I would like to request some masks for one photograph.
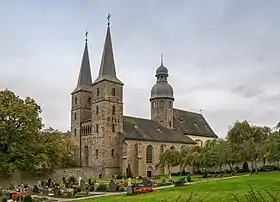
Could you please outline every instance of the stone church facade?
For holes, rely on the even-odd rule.
[[[156,168],[159,159],[159,155],[167,149],[179,150],[183,147],[193,146],[197,144],[202,145],[206,141],[217,137],[201,113],[196,113],[174,108],[174,98],[172,86],[168,82],[168,70],[164,65],[162,60],[156,71],[156,76],[157,80],[151,91],[150,103],[151,113],[151,119],[124,116],[123,111],[123,82],[117,77],[110,28],[110,23],[108,23],[107,31],[105,41],[98,77],[92,82],[87,40],[86,40],[77,85],[72,93],[71,116],[71,136],[74,142],[79,145],[81,158],[81,166],[86,167],[91,169],[96,177],[110,177],[115,174],[120,174],[125,175],[128,167],[130,167],[133,175],[150,176],[167,174],[166,168]],[[178,168],[174,168],[172,172],[178,172]]]

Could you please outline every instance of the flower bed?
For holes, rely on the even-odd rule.
[[[142,188],[134,189],[134,194],[140,194],[144,193],[153,192],[153,188],[151,187],[145,187],[147,188]]]

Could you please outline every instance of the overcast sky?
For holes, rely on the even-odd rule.
[[[35,99],[42,107],[42,115],[45,125],[62,130],[68,130],[70,126],[70,94],[76,85],[84,46],[84,32],[88,29],[89,50],[93,81],[97,76],[105,35],[107,22],[106,18],[107,12],[112,12],[111,27],[117,72],[118,76],[124,83],[124,114],[141,117],[150,117],[150,105],[149,100],[150,90],[155,81],[155,71],[160,62],[160,54],[164,53],[164,64],[170,71],[169,82],[174,87],[175,99],[175,107],[197,112],[201,109],[205,117],[214,130],[219,136],[224,137],[229,127],[237,120],[247,120],[254,124],[273,126],[280,120],[280,66],[280,0],[178,0],[174,1],[160,0],[53,0],[44,1],[32,0],[0,0],[0,89],[8,88],[23,97],[29,96]]]

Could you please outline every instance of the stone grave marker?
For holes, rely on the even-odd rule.
[[[86,188],[86,185],[84,180],[81,180],[80,183],[80,187],[83,192]]]
[[[27,188],[27,193],[29,194],[33,192],[32,189],[31,185],[28,185]]]
[[[54,188],[54,196],[56,197],[60,196],[60,188],[61,187],[57,186],[55,187]]]
[[[146,187],[151,187],[152,185],[152,183],[150,179],[146,178],[144,178],[143,181],[143,186]]]
[[[118,191],[118,186],[117,182],[112,179],[111,180],[109,184],[109,188],[110,192],[114,192]]]

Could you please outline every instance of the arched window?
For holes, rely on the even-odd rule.
[[[112,88],[112,95],[115,96],[115,88]]]
[[[172,107],[172,103],[173,102],[169,101],[169,106],[170,110]]]
[[[112,106],[112,114],[115,115],[115,106]]]
[[[76,120],[76,113],[74,113],[74,120]]]
[[[100,95],[100,91],[98,87],[96,90],[96,95],[99,96]]]
[[[96,154],[96,158],[98,158],[98,149],[96,149],[96,153],[94,154]]]
[[[90,133],[92,132],[92,128],[91,125],[89,129]]]
[[[99,126],[100,125],[96,124],[96,133],[99,133]]]
[[[156,103],[154,102],[152,102],[152,109],[155,109],[156,105]]]
[[[85,166],[89,166],[89,151],[88,146],[85,146],[84,151],[84,158]]]
[[[74,104],[77,104],[77,97],[75,97],[74,100]]]
[[[114,134],[115,130],[115,124],[112,124],[112,131]]]
[[[114,157],[115,155],[115,150],[113,148],[111,151],[111,156]]]
[[[164,101],[162,99],[160,102],[160,108],[162,108],[163,110],[164,106]]]
[[[175,148],[176,147],[172,146],[171,145],[170,150],[175,150]]]
[[[146,163],[152,163],[153,161],[153,148],[150,144],[148,147],[147,145],[146,152]]]
[[[76,136],[77,132],[76,128],[75,130],[74,128],[74,136]]]
[[[96,114],[99,114],[99,106],[96,106]]]
[[[91,102],[91,97],[88,97],[88,103],[90,106]]]

